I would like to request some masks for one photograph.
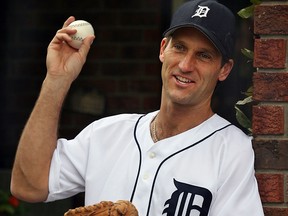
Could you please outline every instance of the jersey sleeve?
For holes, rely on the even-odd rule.
[[[57,147],[54,152],[50,167],[49,180],[49,193],[46,202],[68,198],[80,192],[87,190],[87,182],[91,184],[91,176],[99,175],[102,177],[99,171],[100,167],[106,174],[103,164],[103,159],[108,158],[104,152],[109,153],[109,155],[113,154],[112,149],[119,151],[116,149],[123,148],[119,145],[117,148],[117,142],[110,141],[115,139],[115,133],[116,135],[126,137],[127,135],[126,131],[130,134],[131,128],[133,128],[136,120],[140,117],[138,114],[122,114],[100,119],[93,122],[81,131],[75,138],[70,140],[64,139],[58,139],[57,143]],[[126,125],[126,130],[122,130],[122,133],[117,133],[120,128],[124,128],[123,125]],[[108,167],[106,160],[105,167]]]
[[[212,205],[211,216],[241,216],[245,215],[254,216],[264,216],[263,210],[259,194],[257,182],[255,177],[254,162],[254,153],[251,142],[251,138],[240,134],[240,136],[234,133],[227,134],[226,150],[223,156],[223,167],[221,170],[221,179],[216,196]]]
[[[88,125],[75,139],[70,140],[64,139],[58,139],[57,143],[57,147],[54,152],[53,157],[51,163],[49,177],[49,194],[46,202],[53,201],[70,197],[80,192],[84,191],[85,187],[85,173],[87,165],[87,160],[89,153],[89,135],[91,132],[92,125]]]

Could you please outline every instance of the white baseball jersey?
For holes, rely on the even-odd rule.
[[[51,201],[66,198],[80,192],[85,191],[85,204],[90,205],[105,200],[115,201],[124,199],[132,201],[138,210],[140,216],[180,216],[184,215],[197,216],[264,216],[254,173],[254,154],[251,144],[251,139],[240,130],[216,114],[198,126],[180,134],[160,141],[155,144],[152,140],[150,133],[150,123],[157,112],[153,112],[143,116],[136,114],[124,114],[105,118],[94,122],[87,127],[73,140],[59,139],[58,144],[52,159],[49,181],[49,195],[47,201]]]

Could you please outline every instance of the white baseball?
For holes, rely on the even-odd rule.
[[[69,45],[76,49],[79,49],[84,39],[89,35],[94,35],[94,30],[92,26],[89,22],[82,20],[77,20],[73,22],[68,26],[70,27],[77,30],[77,32],[73,35],[71,35],[72,40],[73,41],[69,42]]]

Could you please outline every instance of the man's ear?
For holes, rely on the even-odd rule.
[[[160,45],[160,49],[159,58],[162,63],[163,63],[164,59],[164,51],[167,46],[168,40],[166,37],[164,38],[163,38]]]
[[[228,62],[227,62],[222,66],[218,79],[219,81],[223,81],[227,78],[231,71],[233,67],[234,63],[235,62],[231,59],[229,59]]]

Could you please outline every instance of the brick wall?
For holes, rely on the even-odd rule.
[[[264,1],[255,8],[254,19],[254,32],[256,36],[254,43],[254,65],[257,69],[253,76],[253,86],[254,88],[253,97],[257,104],[253,108],[253,132],[255,137],[253,143],[256,155],[256,162],[257,176],[261,197],[264,204],[265,216],[284,216],[288,215],[288,63],[288,51],[288,1]]]

